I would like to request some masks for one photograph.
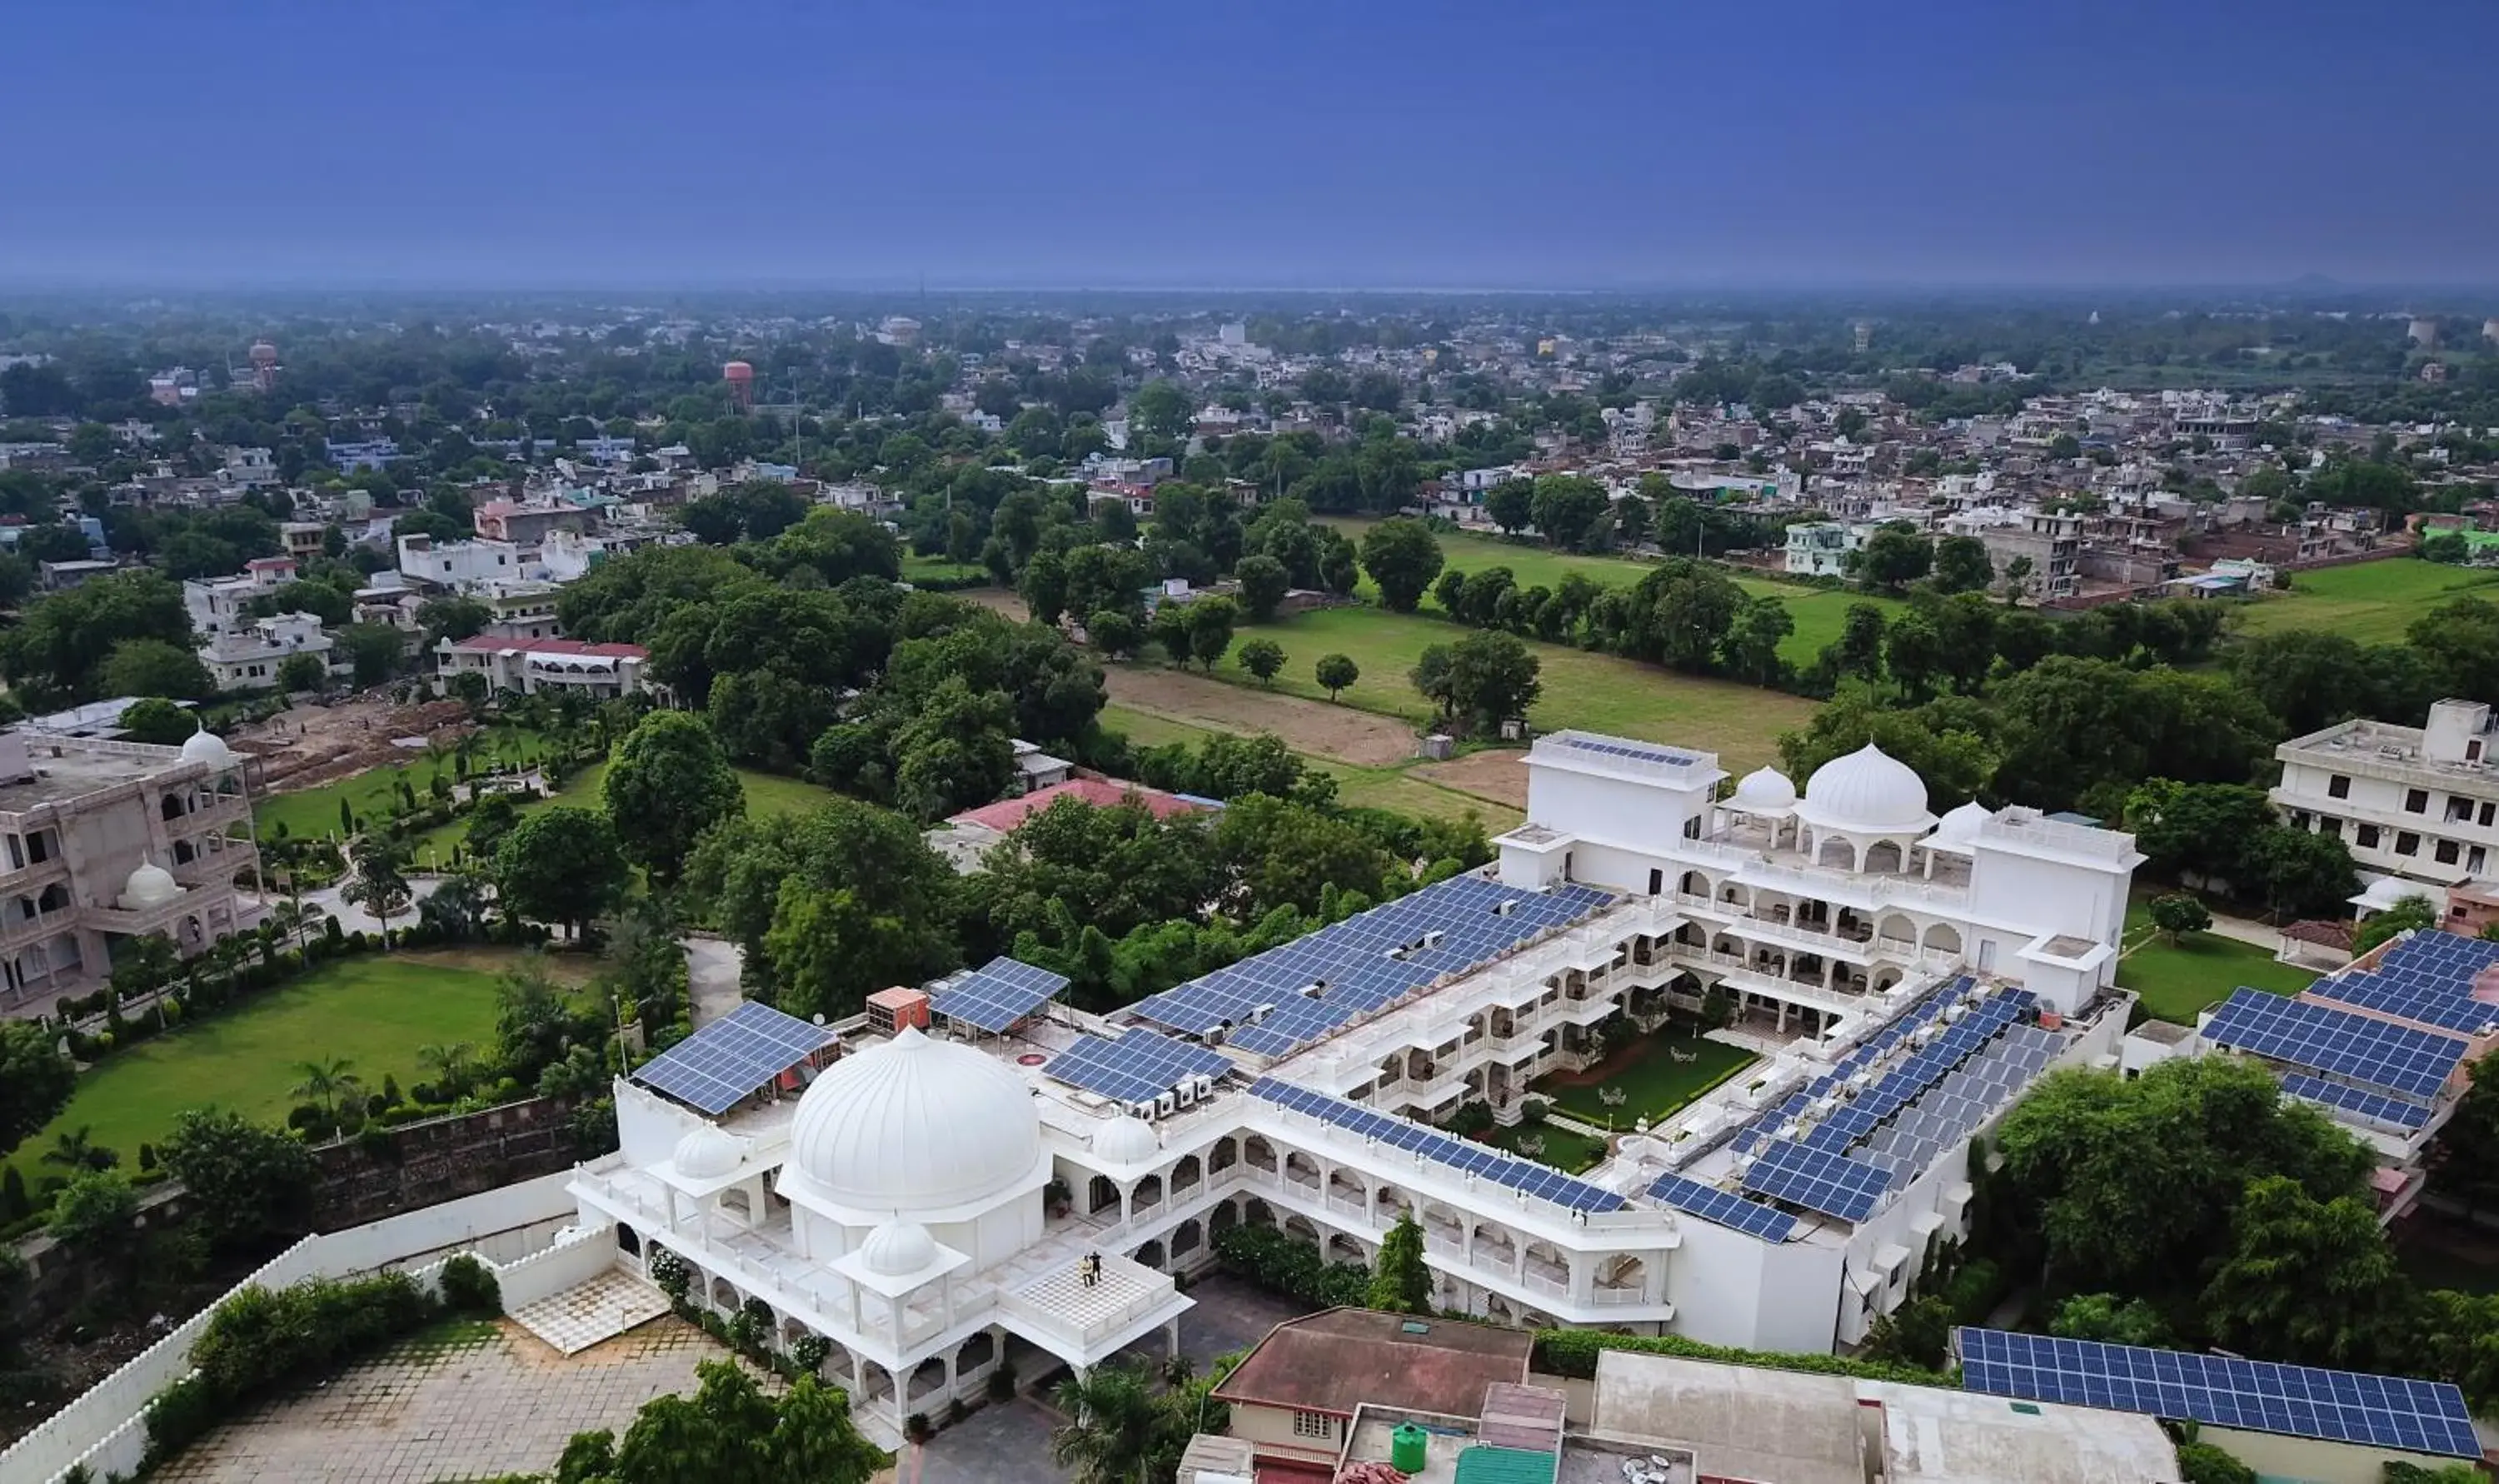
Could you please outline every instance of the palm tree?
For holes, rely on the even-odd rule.
[[[1162,1436],[1164,1416],[1144,1368],[1108,1363],[1063,1382],[1056,1393],[1056,1407],[1068,1420],[1051,1435],[1052,1461],[1069,1471],[1076,1484],[1131,1484],[1147,1469]]]
[[[340,1126],[338,1108],[341,1098],[353,1096],[361,1087],[360,1080],[352,1073],[350,1060],[333,1057],[325,1060],[300,1062],[296,1068],[304,1077],[291,1090],[291,1095],[320,1105],[330,1132],[335,1133]]]
[[[298,899],[290,899],[277,904],[272,908],[265,925],[272,929],[276,938],[290,942],[299,950],[307,945],[310,931],[327,917],[319,906],[306,903]]]
[[[42,1162],[77,1172],[111,1168],[118,1162],[118,1156],[114,1150],[93,1145],[90,1125],[81,1125],[75,1130],[57,1134],[53,1147],[41,1156]]]
[[[449,1045],[430,1044],[417,1048],[417,1055],[421,1064],[433,1069],[433,1081],[439,1091],[447,1098],[455,1099],[466,1092],[470,1082],[475,1048],[472,1043],[463,1041]]]
[[[371,911],[387,934],[390,917],[406,908],[412,894],[404,873],[404,847],[399,841],[369,835],[360,839],[351,853],[355,875],[341,890],[341,899]]]

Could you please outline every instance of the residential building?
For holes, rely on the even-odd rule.
[[[46,592],[58,592],[77,587],[93,578],[111,573],[117,568],[117,562],[111,560],[61,561],[45,561],[38,564],[39,587]]]
[[[1864,548],[1869,528],[1837,522],[1803,522],[1786,528],[1785,571],[1794,575],[1840,576],[1846,573],[1848,555]]]
[[[579,535],[596,528],[598,521],[592,511],[572,503],[549,500],[525,502],[498,499],[482,502],[473,509],[472,524],[478,537],[524,546],[536,545],[551,532],[561,530]]]
[[[481,539],[438,542],[428,534],[410,534],[398,537],[399,571],[410,582],[464,593],[488,582],[516,579],[526,574],[519,550],[512,542]]]
[[[182,584],[185,609],[197,633],[211,638],[250,623],[243,610],[254,599],[283,587],[297,578],[297,565],[291,558],[252,559],[242,575],[210,579],[185,579]]]
[[[926,833],[927,842],[962,874],[977,871],[989,853],[1026,819],[1064,798],[1097,807],[1117,807],[1133,801],[1162,820],[1184,813],[1223,808],[1219,801],[1154,790],[1131,783],[1087,777],[1074,777],[958,814]]]
[[[221,691],[261,690],[277,684],[279,669],[287,659],[301,653],[318,657],[329,674],[351,673],[351,667],[315,614],[296,612],[231,623],[199,647],[196,653]]]
[[[361,440],[332,440],[326,444],[328,456],[335,467],[343,472],[351,473],[363,469],[380,469],[401,457],[401,452],[395,440],[386,436],[376,436]]]
[[[2499,747],[2491,706],[2475,700],[2446,699],[2434,704],[2422,728],[2368,720],[2350,721],[2283,743],[2275,751],[2284,772],[2269,796],[2290,825],[2335,835],[2345,842],[2367,886],[2353,904],[2365,913],[2387,907],[2405,895],[2422,895],[2444,914],[2450,888],[2499,876]]]
[[[1552,1443],[1559,1445],[1563,1407],[1562,1394],[1528,1387],[1534,1337],[1521,1330],[1352,1308],[1335,1308],[1279,1324],[1244,1356],[1239,1367],[1214,1389],[1213,1398],[1229,1407],[1228,1435],[1250,1443],[1260,1472],[1324,1469],[1331,1479],[1356,1444],[1364,1424],[1385,1416],[1473,1422],[1485,1414],[1488,1392],[1497,1407],[1508,1392],[1534,1392],[1533,1400],[1549,1399]],[[1448,1432],[1435,1441],[1451,1448]]]
[[[115,945],[140,936],[164,935],[185,955],[254,924],[263,909],[236,888],[237,877],[258,877],[248,761],[206,731],[176,748],[48,733],[20,726],[0,733],[0,1016],[49,1015],[59,996],[86,993],[109,976]]]
[[[553,690],[603,699],[656,690],[644,674],[649,652],[638,645],[594,644],[560,638],[513,639],[482,634],[456,641],[444,638],[438,646],[438,682],[444,687],[459,673],[475,672],[485,675],[491,692],[509,691],[525,694]]]
[[[308,562],[323,555],[330,529],[326,523],[314,521],[290,521],[281,523],[280,532],[285,556],[299,563]]]
[[[536,640],[561,636],[556,610],[560,588],[554,583],[524,580],[487,583],[471,595],[487,605],[492,615],[479,636],[508,641]]]
[[[1074,764],[1045,752],[1036,744],[1021,739],[1012,739],[1012,749],[1018,776],[1015,787],[1019,792],[1029,793],[1066,783],[1074,776]]]

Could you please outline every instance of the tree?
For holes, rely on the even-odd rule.
[[[664,884],[673,882],[700,835],[721,820],[743,812],[745,803],[742,786],[713,731],[700,718],[683,711],[657,711],[644,718],[616,747],[600,786],[602,803],[625,857]]]
[[[1932,581],[1936,591],[1946,594],[1970,592],[1982,593],[1996,580],[1992,558],[1981,539],[1965,535],[1948,535],[1935,544],[1933,559]]]
[[[499,844],[493,873],[505,913],[559,924],[576,935],[590,920],[607,911],[622,896],[630,881],[630,867],[606,820],[595,811],[554,805],[524,816]]]
[[[307,653],[299,653],[289,656],[280,662],[276,677],[278,691],[285,694],[317,693],[326,689],[329,678],[329,668],[321,657]],[[482,689],[484,676],[471,672]]]
[[[1854,570],[1862,585],[1871,591],[1897,592],[1928,574],[1935,554],[1931,540],[1904,522],[1895,522],[1878,529],[1857,552],[1851,554]]]
[[[1142,626],[1126,612],[1114,609],[1102,609],[1092,613],[1084,622],[1086,636],[1094,647],[1113,660],[1133,655],[1143,640]]]
[[[1584,476],[1547,473],[1534,480],[1531,507],[1534,523],[1546,541],[1557,548],[1574,548],[1584,544],[1605,519],[1611,503],[1603,486]]]
[[[2057,1337],[2144,1347],[2168,1347],[2174,1342],[2164,1319],[2153,1306],[2140,1299],[2124,1300],[2108,1293],[2079,1294],[2065,1300],[2056,1310],[2049,1331]]]
[[[118,1152],[93,1144],[91,1125],[82,1125],[76,1129],[56,1134],[53,1147],[42,1153],[41,1162],[73,1171],[110,1169],[119,1164]]]
[[[340,888],[341,900],[367,909],[387,932],[391,918],[407,909],[413,892],[405,873],[405,847],[393,839],[369,834],[358,838],[349,852],[355,875]]]
[[[397,672],[406,654],[406,634],[390,625],[373,623],[356,623],[343,629],[341,640],[353,666],[353,683],[361,689],[385,683]]]
[[[64,700],[94,699],[112,694],[99,681],[107,656],[123,641],[157,640],[188,655],[194,639],[180,586],[150,570],[109,574],[39,599],[26,608],[16,627],[0,634],[0,668],[15,688]]]
[[[2218,1445],[2198,1440],[2178,1443],[2176,1453],[2183,1484],[2261,1484],[2257,1471]]]
[[[2499,1194],[2499,1069],[2492,1069],[2485,1078],[2486,1059],[2469,1062],[2471,1084],[2437,1137],[2431,1151],[2432,1182],[2441,1193],[2463,1201],[2470,1210],[2481,1209]]]
[[[428,598],[417,607],[415,619],[423,637],[423,646],[430,653],[445,640],[457,641],[472,637],[481,631],[493,618],[493,610],[482,599],[455,595]]]
[[[1355,661],[1342,654],[1331,654],[1319,657],[1314,666],[1314,681],[1328,691],[1330,700],[1335,701],[1342,691],[1355,684],[1359,678],[1360,672]]]
[[[2268,1175],[2248,1183],[2233,1219],[2233,1248],[2204,1292],[2203,1307],[2219,1341],[2231,1347],[2289,1363],[2360,1370],[2375,1369],[2388,1355],[2392,1317],[2401,1311],[2407,1284],[2369,1198],[2352,1193],[2321,1201],[2291,1178]]]
[[[1949,1303],[1938,1295],[1926,1295],[1908,1300],[1897,1308],[1878,1317],[1867,1333],[1866,1350],[1869,1357],[1939,1371],[1946,1364],[1948,1346],[1955,1316]]]
[[[2292,919],[2320,915],[2338,916],[2350,897],[2357,891],[2358,878],[2347,847],[2339,836],[2273,824],[2257,836],[2248,851],[2249,869],[2269,909],[2281,917]]]
[[[1484,501],[1485,513],[1507,533],[1515,534],[1534,524],[1536,489],[1533,480],[1513,479],[1502,483],[1489,492]]]
[[[1411,517],[1393,517],[1371,528],[1360,543],[1361,566],[1380,591],[1382,603],[1393,612],[1412,613],[1444,566],[1444,557],[1437,539],[1424,522]]]
[[[102,665],[98,680],[103,692],[117,695],[169,697],[198,700],[214,696],[217,686],[194,652],[160,639],[135,637],[115,644]]]
[[[200,727],[191,713],[163,697],[149,696],[136,701],[124,710],[118,723],[123,740],[160,746],[176,746],[187,740]]]
[[[2304,735],[2352,717],[2374,711],[2380,677],[2370,651],[2347,634],[2318,629],[2294,628],[2245,637],[2225,651],[2223,661],[2237,682],[2251,692],[2291,735]]]
[[[1417,690],[1436,703],[1443,715],[1463,726],[1489,731],[1508,718],[1523,716],[1541,695],[1540,661],[1524,642],[1513,635],[1496,631],[1473,632],[1453,646],[1434,645],[1425,650],[1412,676]]]
[[[361,1080],[352,1072],[352,1063],[344,1058],[330,1057],[296,1063],[296,1070],[302,1077],[290,1091],[292,1096],[316,1105],[322,1113],[324,1133],[335,1134],[340,1131],[341,1121],[340,1106],[342,1099],[352,1100],[361,1090]]]
[[[55,1048],[57,1037],[31,1020],[0,1019],[0,1154],[9,1151],[56,1115],[68,1102],[75,1083],[75,1065]]]
[[[2009,607],[2018,607],[2028,589],[2029,582],[2035,570],[2035,560],[2028,555],[2017,555],[2008,561],[2003,570],[2005,605]]]
[[[1434,1280],[1425,1261],[1422,1230],[1410,1212],[1402,1213],[1382,1239],[1371,1280],[1368,1307],[1388,1312],[1430,1316],[1433,1312]]]
[[[1051,1436],[1051,1459],[1076,1484],[1136,1484],[1140,1480],[1173,1479],[1189,1436],[1201,1426],[1218,1428],[1223,1408],[1207,1403],[1211,1378],[1161,1389],[1144,1363],[1114,1361],[1061,1383],[1054,1401],[1065,1421]]]
[[[1188,652],[1209,674],[1230,646],[1239,610],[1229,599],[1217,597],[1200,598],[1188,605]]]
[[[698,1388],[693,1397],[662,1396],[643,1404],[621,1442],[604,1431],[576,1434],[565,1449],[554,1475],[558,1484],[764,1484],[776,1480],[823,1481],[827,1484],[863,1484],[887,1464],[884,1454],[858,1432],[846,1394],[812,1375],[800,1375],[778,1399],[764,1394],[750,1373],[733,1361],[720,1360],[698,1364]]]
[[[1242,558],[1234,571],[1239,585],[1242,610],[1252,624],[1272,621],[1290,585],[1289,574],[1282,563],[1264,553],[1253,553]]]
[[[1271,639],[1260,637],[1246,641],[1240,648],[1238,659],[1243,668],[1259,680],[1262,685],[1268,685],[1283,665],[1286,658],[1281,646]]]
[[[1867,602],[1856,602],[1845,609],[1841,636],[1823,656],[1837,676],[1861,678],[1870,683],[1881,678],[1888,621],[1882,608]]]
[[[1942,636],[1926,613],[1912,610],[1890,624],[1885,642],[1884,666],[1904,696],[1912,700],[1922,700],[1932,694],[1937,677],[1943,672],[1950,659]]]
[[[2212,925],[2212,915],[2199,899],[2187,893],[2169,893],[2155,898],[2149,905],[2149,915],[2155,925],[2173,946],[2184,933],[2208,931]]]
[[[1163,650],[1166,660],[1172,664],[1185,668],[1190,659],[1191,618],[1188,605],[1166,601],[1153,608],[1148,627],[1151,637]]]
[[[132,1224],[137,1212],[137,1196],[127,1176],[116,1170],[90,1170],[75,1175],[55,1196],[47,1226],[49,1234],[66,1248],[115,1254],[126,1248],[133,1235]]]
[[[2440,922],[2439,913],[2425,895],[2408,894],[2389,907],[2362,920],[2354,933],[2352,950],[2354,956],[2365,953],[2404,932],[2434,929]]]
[[[2250,849],[2264,832],[2276,826],[2277,817],[2265,790],[2252,785],[2200,784],[2188,786],[2166,778],[2152,778],[2137,786],[2127,796],[2123,818],[2155,869],[2191,886],[2229,882],[2234,887],[2252,883],[2248,867]]]

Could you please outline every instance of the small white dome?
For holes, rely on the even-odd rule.
[[[1113,1120],[1091,1137],[1090,1147],[1096,1157],[1110,1163],[1128,1165],[1150,1161],[1160,1153],[1160,1142],[1151,1125],[1131,1115],[1124,1114]]]
[[[672,1154],[672,1162],[678,1174],[690,1179],[708,1180],[727,1176],[738,1166],[746,1151],[746,1141],[707,1122],[690,1131],[677,1142]]]
[[[119,901],[120,909],[136,911],[157,907],[171,901],[180,893],[180,888],[171,873],[149,860],[145,860],[129,875]]]
[[[237,763],[237,757],[220,736],[202,728],[181,745],[181,757],[185,763],[204,763],[212,769],[221,771],[232,768]]]
[[[1923,834],[1935,821],[1929,811],[1926,785],[1912,769],[1893,758],[1870,742],[1862,749],[1825,763],[1808,779],[1798,817],[1816,827],[1874,834]]]
[[[1725,806],[1739,811],[1758,813],[1773,813],[1793,808],[1799,799],[1792,780],[1776,768],[1765,767],[1744,776]]]
[[[837,1061],[806,1088],[793,1120],[792,1154],[782,1176],[784,1185],[853,1210],[891,1212],[931,1210],[979,1203],[1043,1172],[1038,1116],[1025,1081],[1001,1062],[965,1046],[906,1028],[892,1040]]]
[[[860,1261],[872,1272],[889,1276],[900,1276],[919,1272],[933,1263],[938,1255],[937,1243],[925,1227],[914,1221],[897,1219],[881,1224],[872,1230],[860,1248]]]
[[[1950,811],[1944,816],[1930,839],[1930,844],[1950,845],[1967,845],[1975,839],[1981,826],[1994,819],[1993,813],[1973,799]]]

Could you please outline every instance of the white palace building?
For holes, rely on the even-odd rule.
[[[892,1423],[977,1392],[1002,1357],[1030,1375],[1051,1357],[1082,1370],[1173,1328],[1191,1302],[1174,1280],[1212,1262],[1213,1238],[1237,1223],[1276,1224],[1344,1260],[1368,1259],[1401,1213],[1420,1222],[1443,1306],[1521,1324],[1612,1328],[1773,1350],[1825,1351],[1856,1343],[1904,1295],[1931,1242],[1965,1231],[1967,1145],[2050,1066],[2113,1064],[2128,998],[2112,982],[2135,850],[2125,834],[1971,804],[1935,819],[1916,774],[1871,747],[1819,768],[1802,791],[1766,768],[1728,790],[1712,755],[1576,733],[1542,737],[1530,753],[1529,823],[1500,838],[1498,866],[1434,885],[1103,1018],[1055,1002],[1057,977],[1005,958],[927,987],[880,992],[863,1017],[824,1027],[746,1005],[617,1083],[621,1151],[578,1170],[570,1185],[583,1229],[612,1226],[619,1264],[638,1274],[663,1247],[694,1270],[691,1298],[728,1311],[764,1305],[784,1339],[819,1334],[860,1407]],[[1714,1037],[1757,1055],[1665,1121],[1608,1133],[1604,1159],[1575,1177],[1429,1126],[1477,1100],[1514,1126],[1536,1079],[1596,1062],[1598,1026],[1648,1030],[1716,988],[1737,1013]]]

